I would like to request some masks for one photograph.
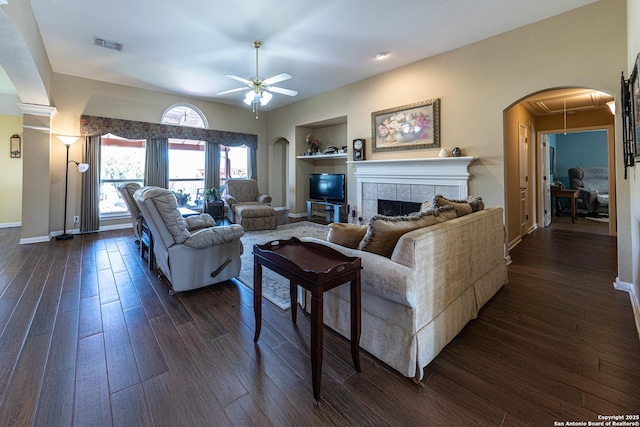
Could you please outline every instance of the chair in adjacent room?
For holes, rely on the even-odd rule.
[[[603,215],[608,216],[609,200],[609,195],[608,168],[604,167],[577,167],[568,169],[568,174],[571,188],[580,190],[578,201],[578,212],[589,215]]]
[[[231,179],[227,181],[227,194],[224,199],[229,206],[228,213],[229,220],[233,223],[240,224],[246,231],[255,230],[276,229],[276,223],[275,210],[270,206],[271,200],[271,196],[259,192],[257,181],[252,179]]]
[[[153,240],[153,255],[157,267],[166,278],[171,286],[171,293],[195,289],[228,280],[239,275],[241,264],[242,244],[240,238],[245,232],[240,225],[234,224],[227,226],[215,226],[215,222],[209,214],[195,215],[185,218],[180,214],[175,197],[171,191],[160,187],[142,187],[134,193],[134,197],[150,230]]]

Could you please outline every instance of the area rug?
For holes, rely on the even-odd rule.
[[[253,290],[253,244],[263,244],[275,240],[284,240],[293,237],[312,237],[326,240],[328,230],[327,226],[306,221],[278,226],[276,230],[250,231],[245,233],[241,240],[244,247],[244,251],[241,259],[242,263],[240,275],[237,279]],[[262,282],[263,292],[263,297],[270,301],[283,310],[290,308],[289,280],[267,268],[263,268],[263,278]]]

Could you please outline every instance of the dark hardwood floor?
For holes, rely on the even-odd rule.
[[[261,340],[253,344],[254,325],[251,290],[235,280],[173,297],[139,257],[130,229],[79,236],[69,241],[19,245],[19,228],[0,229],[0,426],[84,426],[105,425],[128,426],[268,425],[519,426],[553,426],[555,421],[598,421],[598,415],[640,414],[640,342],[628,294],[612,289],[616,274],[616,240],[612,237],[552,227],[535,231],[511,252],[510,281],[481,311],[478,319],[471,321],[428,367],[420,385],[403,377],[362,351],[362,374],[353,371],[348,341],[326,329],[321,401],[317,406],[312,398],[309,352],[309,318],[300,310],[297,328],[290,323],[290,314],[265,301]]]

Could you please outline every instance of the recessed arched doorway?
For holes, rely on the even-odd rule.
[[[549,135],[582,132],[602,131],[606,136],[606,158],[603,163],[608,171],[608,184],[609,204],[608,213],[609,235],[616,236],[615,163],[615,115],[613,107],[614,95],[593,89],[573,87],[575,88],[553,88],[531,94],[516,101],[504,111],[505,195],[507,236],[510,249],[518,244],[524,236],[537,228],[547,225],[554,208],[551,204],[550,190],[552,182],[565,175],[564,169],[557,171],[555,175],[550,175],[555,159],[549,144]],[[587,160],[580,160],[576,163],[585,162],[584,167],[592,160],[602,163],[603,159],[593,155]]]
[[[271,152],[272,156],[270,166],[270,194],[272,198],[272,206],[277,211],[279,221],[283,216],[285,220],[288,215],[289,197],[288,199],[289,167],[289,142],[284,138],[279,138],[273,143]]]

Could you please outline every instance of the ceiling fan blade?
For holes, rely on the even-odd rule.
[[[238,76],[229,74],[225,74],[226,77],[233,79],[246,84],[250,86],[252,85],[252,81],[246,79]]]
[[[276,93],[277,93],[289,96],[296,96],[298,93],[298,91],[294,90],[270,86],[265,89],[267,90]]]
[[[265,80],[263,82],[264,85],[270,85],[284,81],[293,78],[287,73],[282,73],[277,75],[276,75]]]
[[[243,88],[237,88],[220,92],[216,93],[216,95],[223,95],[240,91],[245,91],[249,88],[245,87],[241,87]]]

